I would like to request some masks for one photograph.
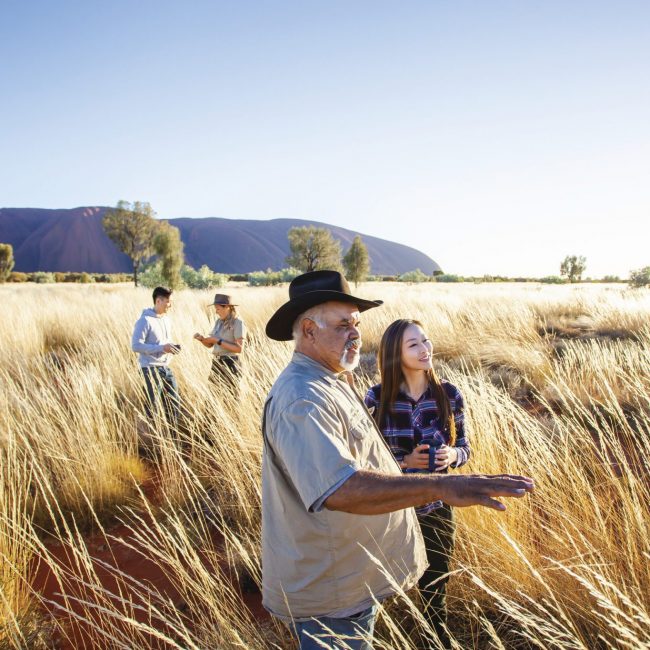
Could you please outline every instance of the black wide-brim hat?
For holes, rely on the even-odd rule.
[[[287,341],[292,339],[292,331],[294,322],[299,315],[311,307],[330,301],[345,302],[355,304],[360,312],[382,305],[384,301],[380,300],[371,301],[359,298],[352,295],[345,277],[340,272],[325,270],[305,273],[297,277],[289,284],[289,301],[281,306],[273,315],[266,325],[266,335],[272,339],[280,341]]]

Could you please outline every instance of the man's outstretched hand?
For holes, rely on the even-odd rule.
[[[498,498],[521,497],[534,490],[534,480],[527,477],[511,475],[483,475],[413,474],[390,475],[367,470],[358,470],[327,498],[324,504],[327,509],[366,515],[382,514],[410,507],[419,506],[439,500],[456,507],[481,506],[504,511],[506,507]]]
[[[449,505],[457,507],[464,507],[477,505],[499,510],[506,510],[506,505],[497,499],[500,497],[506,497],[519,498],[534,490],[534,482],[532,478],[521,476],[505,474],[501,475],[463,475],[445,476],[445,481],[440,482],[438,486],[441,500]]]

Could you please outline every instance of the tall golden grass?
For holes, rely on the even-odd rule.
[[[260,582],[260,412],[267,390],[291,356],[291,345],[268,341],[263,334],[266,319],[286,297],[286,288],[231,287],[249,329],[240,399],[207,383],[210,355],[190,338],[195,331],[207,332],[212,321],[209,292],[174,293],[173,324],[183,351],[174,361],[187,417],[181,445],[163,428],[144,424],[141,380],[129,342],[133,323],[150,300],[149,291],[123,286],[1,286],[0,357],[0,648],[46,647],[52,632],[81,647],[140,648],[290,648],[293,644],[283,625],[260,622],[241,599],[236,573]],[[364,362],[358,381],[360,388],[376,380],[373,357],[383,330],[397,316],[421,319],[433,340],[438,372],[460,387],[465,397],[474,453],[466,471],[527,473],[535,477],[539,488],[531,497],[508,504],[505,514],[476,509],[458,510],[459,532],[450,591],[451,628],[461,648],[650,648],[650,328],[650,294],[613,287],[510,285],[397,285],[383,283],[360,286],[360,296],[384,299],[385,307],[363,314]],[[414,625],[427,635],[411,594],[402,594],[381,611],[376,648],[408,648]],[[179,597],[124,573],[112,561],[98,559],[88,533],[105,538],[107,548],[123,547],[166,572]],[[56,599],[30,588],[37,562],[47,565],[57,581]],[[87,631],[83,639],[74,636],[75,623]]]

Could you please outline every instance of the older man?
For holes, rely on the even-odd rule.
[[[416,583],[426,566],[424,546],[413,507],[439,499],[453,506],[481,505],[501,510],[506,507],[493,497],[522,496],[533,488],[532,480],[522,477],[495,477],[451,475],[403,475],[362,402],[340,374],[357,366],[361,342],[359,331],[359,313],[383,304],[352,296],[345,278],[335,271],[317,271],[298,276],[289,287],[290,300],[279,308],[267,324],[266,333],[272,340],[295,340],[295,354],[270,391],[264,409],[263,430],[265,444],[262,475],[262,531],[263,603],[270,612],[289,623],[303,649],[333,647],[371,648],[376,603],[396,592],[395,584],[407,589]]]

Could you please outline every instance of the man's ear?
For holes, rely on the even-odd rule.
[[[318,326],[312,319],[308,318],[304,318],[301,324],[303,336],[306,340],[313,341],[315,331]]]

